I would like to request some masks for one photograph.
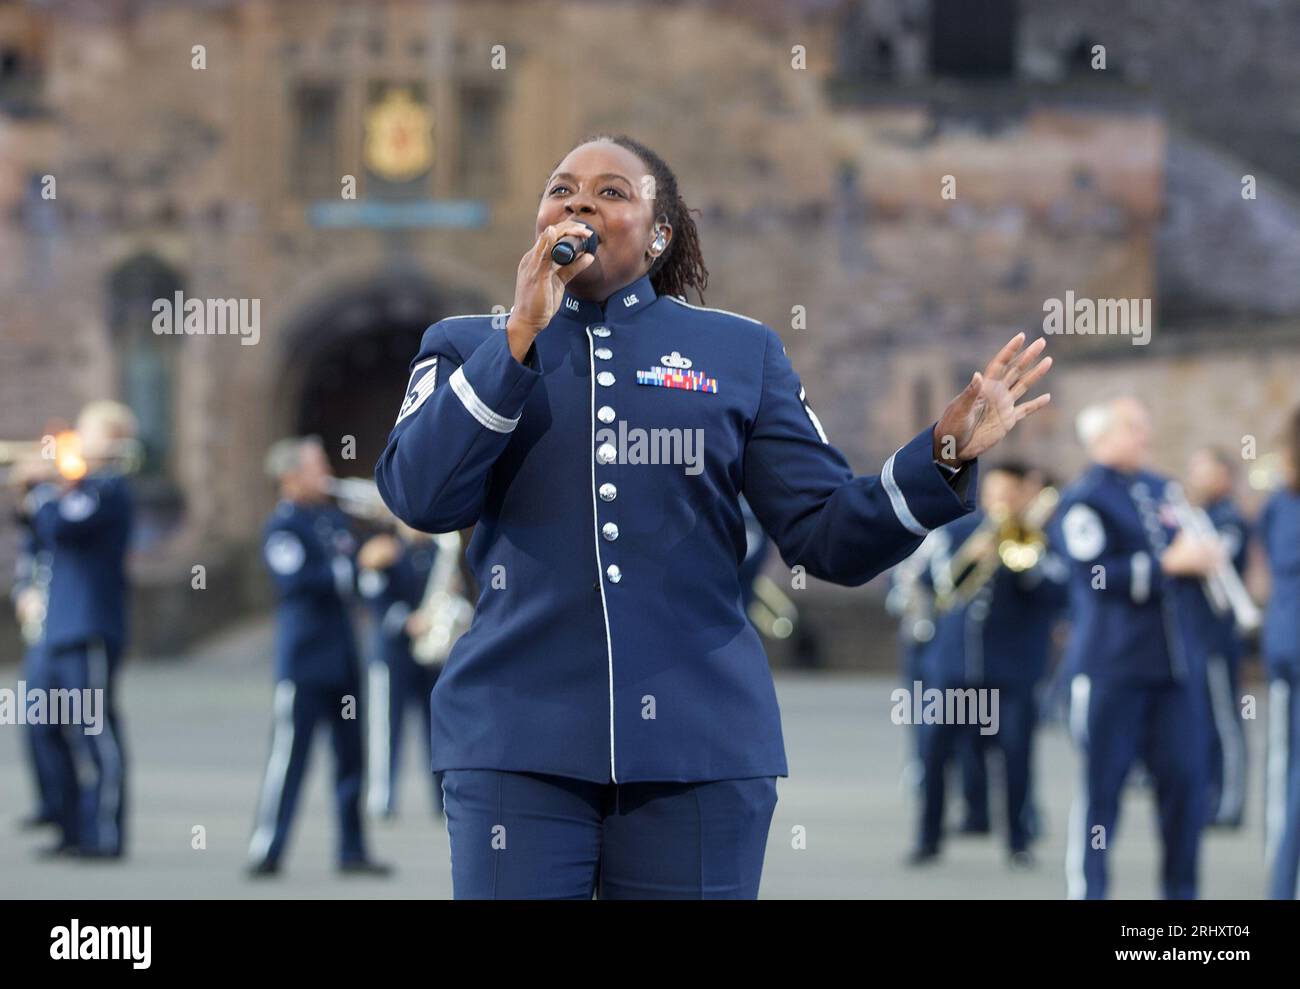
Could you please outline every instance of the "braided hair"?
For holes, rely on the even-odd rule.
[[[688,287],[694,289],[700,303],[704,302],[703,290],[707,286],[708,274],[701,253],[698,231],[691,214],[701,211],[689,209],[680,195],[675,174],[658,154],[627,135],[596,134],[580,141],[575,147],[596,141],[609,141],[635,154],[653,178],[657,210],[656,221],[661,215],[672,228],[672,236],[668,246],[652,263],[648,273],[656,294],[677,296],[685,301]]]

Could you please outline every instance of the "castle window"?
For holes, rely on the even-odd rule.
[[[304,200],[337,197],[340,189],[341,170],[338,161],[338,122],[340,95],[338,87],[327,83],[303,83],[294,90],[292,101],[294,141],[290,157],[289,189],[299,198]]]
[[[1016,43],[1017,0],[932,0],[931,15],[931,70],[936,75],[964,78],[1011,78],[1014,72]]]
[[[460,194],[468,198],[483,199],[494,198],[501,195],[500,184],[503,178],[500,129],[501,121],[502,94],[497,86],[470,84],[462,87],[459,94],[459,158],[457,171]]]

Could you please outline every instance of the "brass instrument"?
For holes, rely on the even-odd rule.
[[[761,575],[756,577],[753,586],[754,596],[750,603],[747,612],[749,619],[761,632],[774,639],[784,639],[790,637],[793,632],[798,619],[797,610],[792,600],[768,577]]]
[[[416,613],[423,615],[426,620],[426,631],[412,642],[412,654],[417,661],[428,666],[444,662],[458,638],[468,629],[474,615],[474,606],[455,587],[458,578],[461,544],[459,533],[451,532],[434,536],[438,550],[428,579],[423,597]]]
[[[1251,598],[1230,558],[1225,559],[1202,579],[1203,590],[1217,614],[1224,615],[1231,611],[1239,631],[1246,633],[1255,631],[1262,624],[1260,611]],[[1166,496],[1180,527],[1198,539],[1222,544],[1221,537],[1205,510],[1189,502],[1180,484],[1171,481],[1166,486]]]
[[[328,477],[325,483],[326,493],[334,499],[340,510],[353,517],[369,521],[390,521],[393,517],[383,500],[374,481],[366,478],[346,478]]]
[[[55,434],[49,434],[38,440],[24,441],[0,441],[0,466],[11,468],[20,462],[40,460],[51,462],[61,478],[71,481],[79,480],[89,472],[88,458],[83,454],[81,436],[75,430],[63,430]],[[120,473],[135,473],[143,461],[143,447],[135,438],[121,438],[112,441],[102,457],[94,458]]]
[[[945,567],[939,567],[935,579],[935,607],[941,614],[970,602],[1002,566],[1017,573],[1031,569],[1043,558],[1047,543],[1044,530],[1059,501],[1059,491],[1051,485],[1040,490],[1019,515],[1005,511],[992,512],[958,548]]]

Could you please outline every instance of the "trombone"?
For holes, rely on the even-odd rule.
[[[328,477],[325,482],[326,493],[334,499],[340,510],[356,518],[373,522],[386,522],[394,520],[392,514],[384,503],[374,480],[363,478],[348,478]]]
[[[1002,566],[1017,573],[1031,569],[1042,559],[1047,547],[1045,528],[1059,501],[1059,492],[1055,487],[1047,486],[1037,493],[1019,516],[1006,511],[992,512],[957,549],[946,565],[939,568],[935,578],[935,607],[940,614],[969,603]]]
[[[1257,630],[1261,623],[1260,611],[1251,598],[1231,560],[1225,556],[1224,560],[1202,579],[1203,589],[1213,609],[1220,615],[1232,614],[1238,630],[1244,634]],[[1210,541],[1222,545],[1222,541],[1212,521],[1204,509],[1190,503],[1179,483],[1171,481],[1166,484],[1166,495],[1180,527],[1199,540]]]

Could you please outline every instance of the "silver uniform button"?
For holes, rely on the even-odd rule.
[[[593,336],[605,338],[610,336],[611,332],[606,326],[597,326],[592,329]]]
[[[606,482],[600,485],[598,492],[601,499],[607,502],[612,501],[617,497],[617,489],[614,484]]]
[[[615,382],[615,377],[611,372],[603,371],[597,375],[597,382],[602,386],[612,386]]]
[[[603,347],[595,349],[594,353],[596,358],[602,360],[608,360],[612,358],[612,350]]]
[[[611,522],[605,523],[602,527],[602,536],[608,541],[613,541],[617,539],[619,534],[618,526]]]
[[[615,411],[609,406],[602,406],[597,413],[598,419],[603,423],[610,423],[614,421],[615,417]]]
[[[617,454],[613,445],[606,443],[600,446],[596,452],[597,460],[602,464],[610,464],[615,461]]]
[[[606,573],[608,578],[611,583],[618,583],[621,579],[621,573],[620,568],[616,565],[612,564],[607,567]]]

